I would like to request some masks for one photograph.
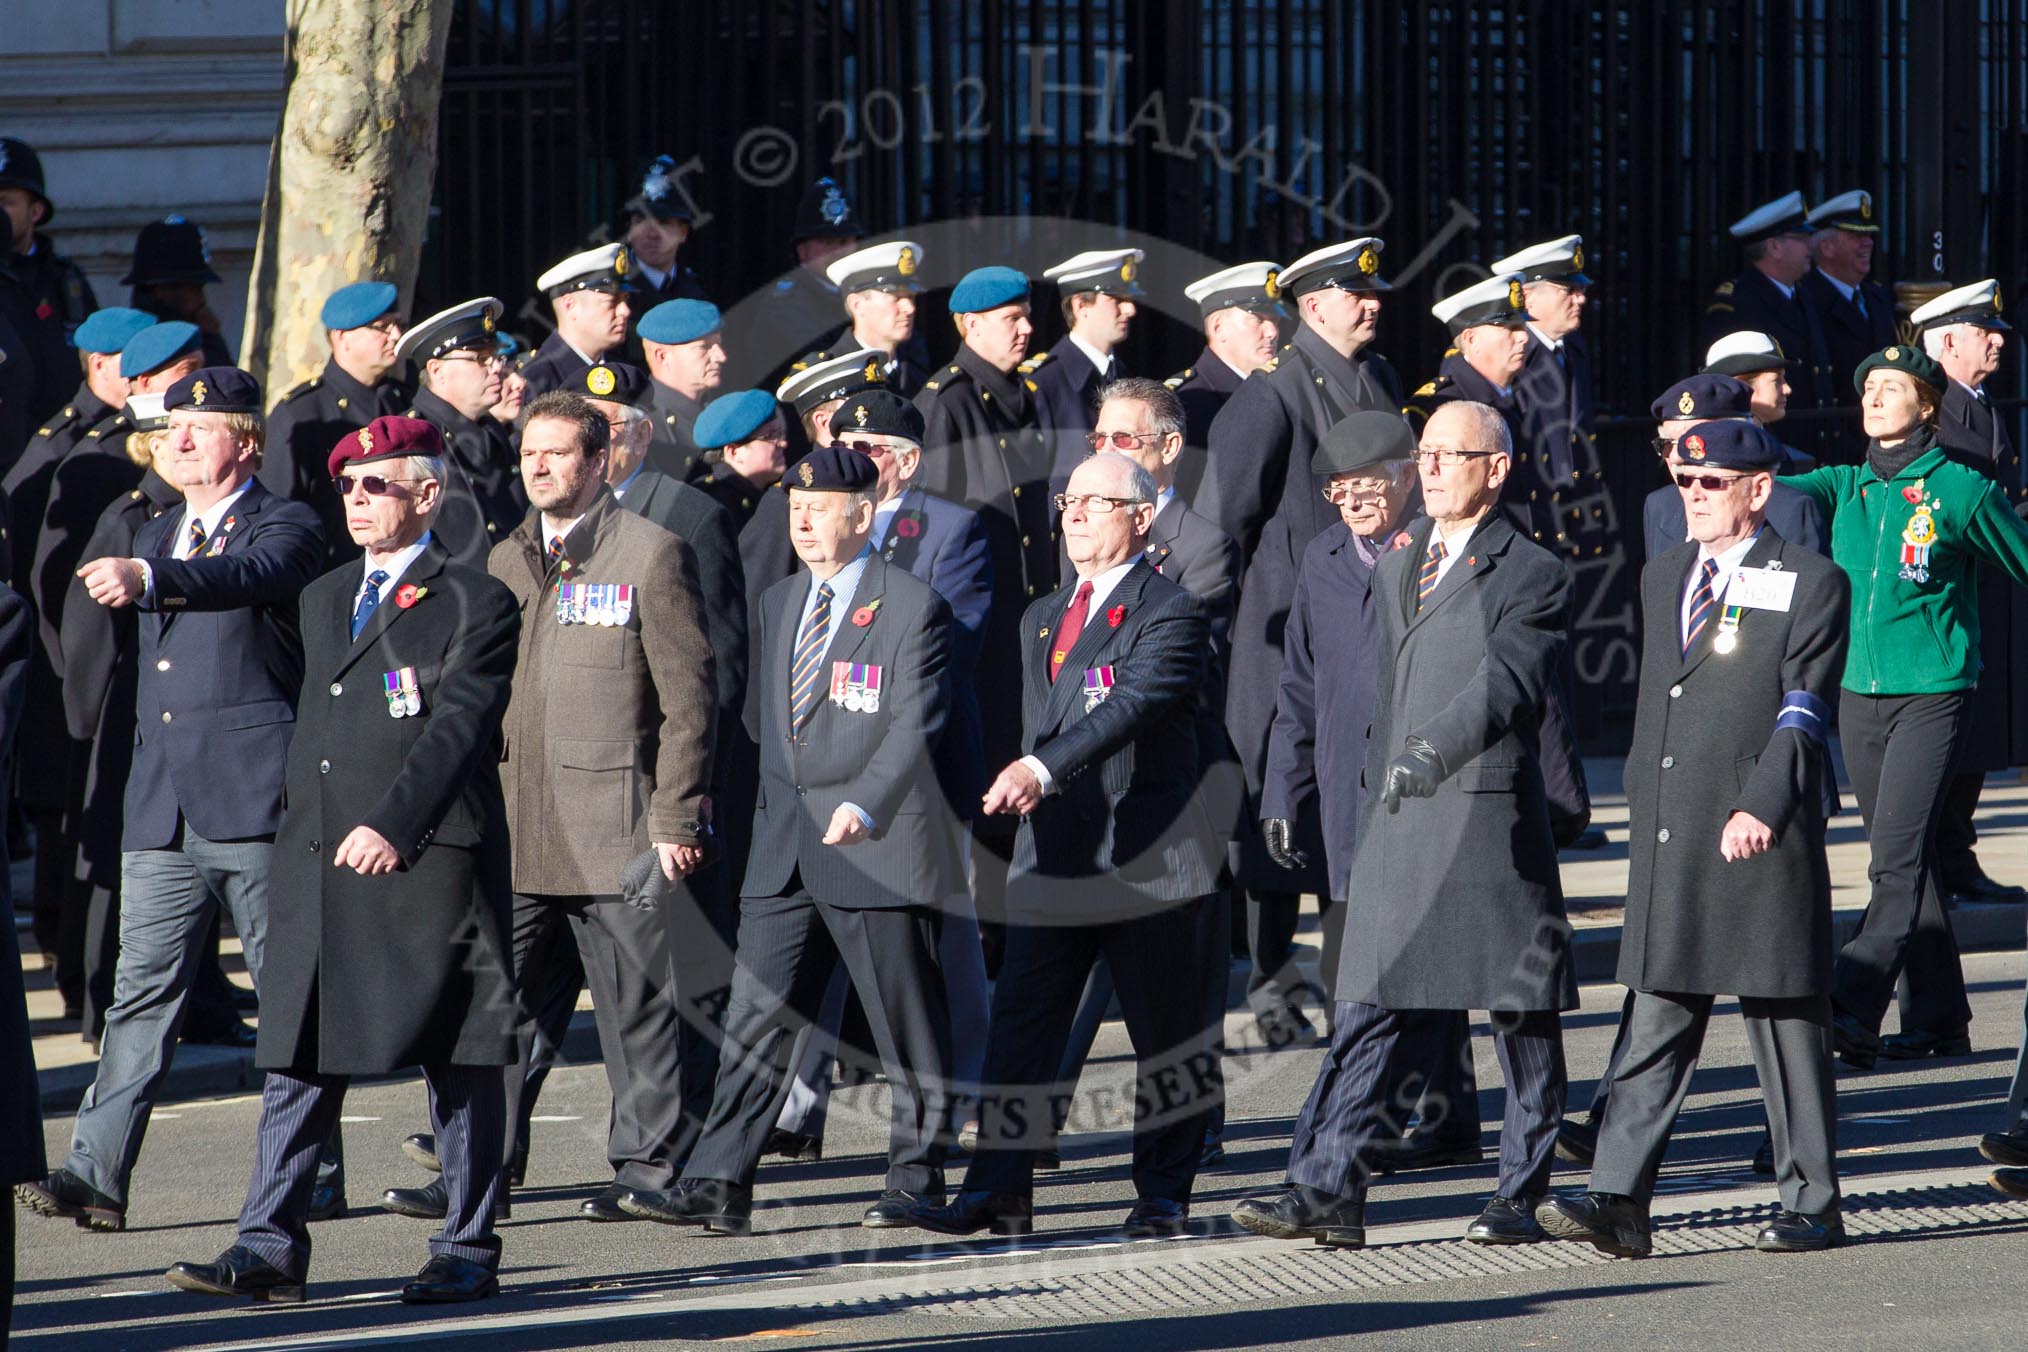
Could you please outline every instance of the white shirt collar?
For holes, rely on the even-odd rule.
[[[645,263],[635,256],[634,265],[638,271],[654,288],[659,290],[666,280],[675,270],[673,266],[665,270],[657,269]]]
[[[1770,276],[1766,278],[1785,299],[1793,297],[1795,287],[1780,282]]]
[[[1846,300],[1851,300],[1856,290],[1856,286],[1848,284],[1821,269],[1818,269],[1819,275],[1831,284]]]
[[[1078,335],[1073,332],[1068,335],[1069,340],[1092,364],[1097,371],[1103,376],[1111,371],[1113,358],[1108,354],[1102,353]]]
[[[381,600],[390,599],[392,589],[404,574],[430,543],[433,534],[427,530],[420,539],[376,564],[370,556],[362,560],[360,584],[355,594],[356,598],[364,593],[367,577],[378,568],[387,575],[381,585]]]
[[[559,336],[569,350],[588,365],[595,365],[599,364],[600,359],[591,356],[578,347],[567,338],[563,338],[559,331]]]
[[[1436,523],[1428,543],[1433,543],[1442,540],[1444,553],[1438,564],[1437,582],[1439,586],[1457,561],[1465,552],[1468,543],[1484,520],[1483,515],[1450,538],[1445,538],[1441,523]],[[1496,507],[1489,510],[1500,510]]]
[[[177,543],[175,557],[181,558],[185,555],[193,521],[199,524],[207,538],[216,532],[219,525],[231,511],[234,505],[248,490],[254,481],[251,477],[234,491],[201,514],[193,514],[187,504],[176,539]]]
[[[616,498],[622,498],[627,490],[633,486],[647,465],[645,460],[618,485],[611,488]]]
[[[1553,338],[1545,333],[1539,326],[1531,322],[1527,326],[1531,333],[1546,347],[1553,353],[1561,348],[1565,340],[1564,338]]]
[[[545,514],[540,520],[542,538],[541,545],[546,554],[553,540],[567,537],[579,522],[583,519],[582,515],[570,519],[553,528]]]
[[[1136,557],[1105,571],[1089,580],[1093,588],[1086,623],[1091,624],[1090,616],[1103,609],[1107,601],[1120,582],[1140,560]],[[1072,582],[1073,600],[1076,586],[1087,579],[1078,578]]]
[[[1156,502],[1156,510],[1155,517],[1159,518],[1162,513],[1177,497],[1176,491],[1173,486],[1158,491]]]

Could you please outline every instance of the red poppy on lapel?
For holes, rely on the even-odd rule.
[[[1116,605],[1108,610],[1107,617],[1110,627],[1116,629],[1120,626],[1127,611],[1123,605]]]
[[[1921,488],[1915,485],[1905,486],[1901,492],[1905,500],[1914,505],[1919,505],[1923,497],[1923,492]]]
[[[921,529],[920,524],[914,516],[904,516],[897,519],[894,524],[897,535],[903,538],[916,538],[920,533]]]
[[[400,609],[406,610],[428,594],[427,588],[405,583],[398,587],[394,596],[395,605]]]
[[[1397,532],[1392,538],[1388,547],[1392,550],[1397,551],[1407,547],[1413,542],[1408,531],[1403,530]]]
[[[867,604],[854,610],[850,618],[853,625],[864,628],[871,625],[882,602],[880,598],[876,598]]]

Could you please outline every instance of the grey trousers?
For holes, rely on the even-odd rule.
[[[1835,1164],[1835,1090],[1828,996],[1779,999],[1741,997],[1740,1004],[1761,1085],[1775,1154],[1777,1183],[1784,1208],[1813,1215],[1838,1209],[1840,1194]],[[1636,991],[1623,1050],[1600,1127],[1589,1189],[1649,1201],[1655,1181],[1700,1054],[1714,1000],[1710,994],[1676,994]]]
[[[238,1225],[238,1242],[278,1269],[300,1278],[307,1270],[311,1248],[307,1214],[316,1178],[319,1149],[337,1126],[350,1077],[269,1072],[264,1085],[254,1164]],[[504,1190],[501,1166],[505,1116],[499,1068],[442,1064],[422,1067],[429,1093],[431,1120],[449,1199],[444,1227],[429,1241],[429,1251],[497,1268],[501,1245],[492,1228],[493,1211]]]
[[[82,1100],[65,1169],[115,1201],[125,1204],[132,1171],[141,1150],[156,1094],[168,1072],[185,1014],[190,985],[216,906],[224,904],[242,941],[245,963],[258,989],[263,953],[272,840],[211,842],[184,825],[181,848],[127,852],[122,857],[120,941],[113,1005],[109,1008],[95,1081]]]

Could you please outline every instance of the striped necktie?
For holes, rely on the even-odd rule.
[[[1432,539],[1426,551],[1426,557],[1419,577],[1417,593],[1417,611],[1421,610],[1437,587],[1440,563],[1446,552],[1442,540]]]
[[[380,589],[388,579],[388,572],[376,568],[367,576],[366,583],[352,619],[350,635],[355,641],[365,627],[380,602]]]
[[[1717,571],[1715,559],[1706,559],[1702,565],[1697,582],[1691,594],[1683,647],[1686,656],[1705,627],[1715,603],[1715,597],[1712,587]]]
[[[195,558],[203,547],[208,537],[200,519],[192,518],[189,527],[189,534],[186,542],[184,558]]]
[[[794,653],[791,675],[791,728],[798,731],[815,711],[822,686],[819,673],[827,646],[831,602],[834,594],[827,582],[819,585],[814,606],[802,627]]]

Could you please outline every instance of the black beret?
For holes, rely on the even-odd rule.
[[[651,381],[645,369],[629,363],[603,361],[590,366],[579,379],[580,389],[574,392],[588,397],[644,409],[651,405]]]
[[[1659,422],[1687,419],[1747,418],[1751,416],[1751,392],[1745,384],[1729,375],[1714,373],[1703,373],[1683,379],[1671,386],[1651,404],[1651,415]]]
[[[921,445],[925,432],[925,419],[913,403],[883,387],[862,391],[850,397],[832,414],[831,429],[834,439],[856,432],[899,437]]]
[[[169,387],[164,396],[165,411],[187,407],[203,412],[261,414],[264,410],[260,383],[247,372],[233,367],[206,367],[189,374]]]
[[[831,446],[814,450],[796,463],[784,478],[786,488],[812,491],[863,492],[872,490],[878,483],[878,472],[870,458],[839,446]]]
[[[1745,471],[1774,471],[1789,459],[1786,449],[1767,431],[1751,421],[1722,419],[1698,423],[1677,441],[1677,454],[1682,461],[1691,466],[1727,468]]]

